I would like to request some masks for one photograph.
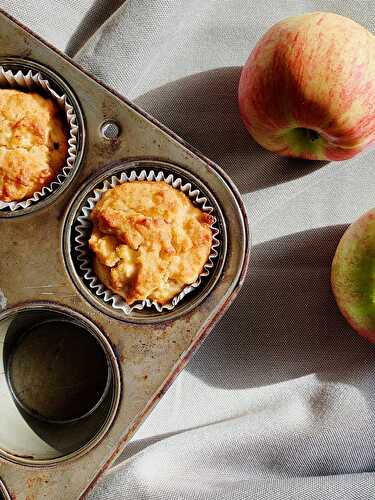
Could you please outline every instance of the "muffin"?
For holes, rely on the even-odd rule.
[[[68,149],[67,129],[57,104],[51,99],[46,98],[36,93],[31,93],[10,89],[0,89],[0,200],[5,202],[20,201],[30,197],[52,181],[63,167],[67,159]]]
[[[121,184],[105,192],[96,205],[91,215],[93,226],[89,245],[94,254],[93,265],[94,271],[105,286],[124,298],[129,305],[147,299],[165,305],[186,286],[195,282],[198,278],[210,254],[212,242],[212,233],[211,226],[215,218],[196,207],[185,194],[164,182],[135,181]]]

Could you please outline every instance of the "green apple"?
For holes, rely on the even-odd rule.
[[[335,254],[332,265],[331,280],[333,292],[340,310],[352,327],[361,335],[367,338],[370,342],[375,343],[375,208],[362,216],[347,229],[340,241]]]

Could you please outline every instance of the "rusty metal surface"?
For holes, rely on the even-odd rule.
[[[0,455],[0,476],[13,499],[76,499],[92,488],[99,476],[111,463],[121,451],[142,421],[164,393],[235,297],[244,279],[249,259],[249,238],[246,214],[239,194],[224,172],[148,115],[89,76],[72,62],[0,12],[0,57],[20,57],[30,59],[48,67],[64,79],[76,95],[83,112],[86,125],[85,155],[78,173],[68,189],[47,208],[22,217],[0,220],[0,287],[7,300],[7,308],[35,301],[52,301],[79,312],[97,325],[106,336],[116,352],[123,384],[120,403],[116,416],[104,439],[86,453],[79,453],[72,458],[54,463],[27,465],[13,462]],[[207,298],[190,312],[174,319],[153,324],[135,324],[110,317],[91,305],[76,289],[65,267],[62,243],[63,220],[66,209],[76,191],[89,176],[107,164],[133,159],[151,159],[174,163],[198,178],[211,190],[222,210],[228,229],[228,250],[220,279]],[[101,135],[101,125],[108,120],[114,120],[121,127],[118,139],[108,140]]]

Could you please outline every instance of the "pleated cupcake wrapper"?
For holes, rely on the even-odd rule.
[[[0,200],[0,209],[7,209],[13,211],[26,208],[35,203],[55,190],[65,181],[74,165],[77,154],[77,141],[78,131],[77,118],[73,107],[68,101],[66,94],[59,95],[50,85],[49,81],[43,77],[41,73],[30,70],[24,73],[20,70],[14,72],[11,70],[7,70],[0,66],[0,88],[11,88],[21,90],[28,90],[37,91],[40,89],[56,102],[65,115],[69,129],[68,150],[68,155],[65,166],[61,170],[54,180],[48,185],[43,187],[40,191],[34,193],[32,197],[21,201],[4,202]]]
[[[215,260],[218,256],[218,248],[220,244],[220,232],[217,225],[217,220],[214,214],[214,209],[207,198],[189,183],[185,183],[182,179],[171,174],[166,174],[162,171],[156,172],[152,170],[147,172],[143,169],[138,175],[134,170],[128,174],[124,172],[105,181],[101,189],[95,189],[92,196],[88,197],[77,219],[75,243],[75,248],[80,270],[84,273],[83,278],[93,293],[107,303],[111,304],[114,309],[120,309],[127,315],[136,310],[141,310],[145,308],[155,307],[158,312],[171,311],[187,295],[200,286],[203,278],[209,275],[215,264]],[[162,305],[148,299],[129,305],[123,298],[107,288],[100,281],[92,268],[88,243],[92,227],[90,216],[92,211],[104,192],[120,184],[139,180],[137,181],[163,181],[186,194],[195,205],[199,207],[202,211],[214,215],[214,221],[211,226],[213,238],[210,255],[196,282],[190,285],[185,286],[181,292],[173,298],[170,303]]]

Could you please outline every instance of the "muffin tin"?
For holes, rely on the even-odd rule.
[[[0,65],[36,69],[65,91],[72,101],[80,123],[78,159],[68,179],[58,189],[23,212],[0,211],[0,497],[67,500],[83,497],[122,450],[146,416],[162,396],[236,296],[245,277],[249,255],[249,234],[246,214],[238,191],[223,171],[142,110],[97,81],[68,59],[0,10]],[[72,241],[77,215],[83,202],[95,186],[113,173],[144,169],[176,174],[202,191],[213,206],[220,230],[220,246],[213,268],[196,289],[187,295],[171,310],[144,309],[127,315],[93,294],[80,274]],[[93,377],[98,377],[98,384],[92,384]]]

